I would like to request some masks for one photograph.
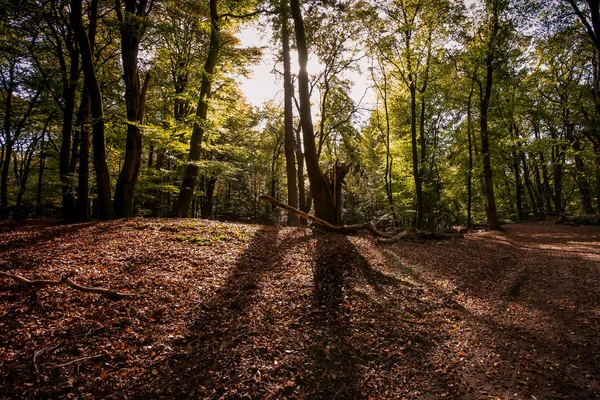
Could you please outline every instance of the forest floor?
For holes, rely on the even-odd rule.
[[[466,234],[465,239],[444,242],[379,244],[372,237],[325,234],[302,228],[283,228],[203,221],[134,218],[129,220],[69,224],[39,220],[0,223],[0,270],[31,278],[59,278],[67,274],[77,283],[133,293],[137,296],[116,302],[97,294],[82,293],[64,285],[34,289],[0,276],[0,398],[99,398],[314,399],[600,399],[600,228],[556,225],[552,222],[506,225],[506,232],[478,232]]]

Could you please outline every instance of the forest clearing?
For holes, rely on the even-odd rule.
[[[34,288],[0,276],[0,398],[101,398],[324,399],[495,399],[600,398],[600,228],[596,226],[564,226],[550,221],[505,225],[505,232],[482,231],[468,233],[460,240],[380,244],[371,236],[322,233],[306,228],[273,227],[188,219],[134,219],[69,224],[48,220],[4,221],[0,223],[0,270],[32,279],[59,279],[66,276],[81,285],[103,287],[135,295],[116,302],[97,293],[84,293],[63,285]]]

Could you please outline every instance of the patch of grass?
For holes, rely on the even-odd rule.
[[[178,241],[183,242],[187,241],[199,246],[210,246],[221,242],[234,241],[239,241],[247,243],[250,237],[247,232],[233,228],[229,226],[221,224],[211,226],[207,226],[201,235],[195,236],[178,235],[173,238]]]

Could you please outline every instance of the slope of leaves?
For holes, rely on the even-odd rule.
[[[364,398],[600,398],[600,287],[600,229],[542,223],[509,225],[506,233],[474,233],[459,241],[427,244],[400,243],[389,246],[377,245],[372,238],[316,233],[309,230],[188,220],[134,219],[123,221],[62,224],[51,221],[0,224],[0,270],[34,278],[57,278],[67,274],[80,284],[101,286],[136,294],[134,298],[117,302],[96,295],[77,292],[63,286],[31,289],[0,277],[0,397],[209,398],[213,399],[272,398],[306,399],[311,398],[359,399]]]

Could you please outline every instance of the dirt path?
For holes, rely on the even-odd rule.
[[[506,233],[474,233],[459,241],[426,244],[400,243],[390,246],[379,245],[371,238],[313,233],[309,230],[216,223],[207,221],[134,219],[122,221],[70,225],[33,221],[18,226],[0,225],[0,269],[34,278],[50,278],[69,274],[78,282],[138,293],[134,299],[118,302],[60,287],[33,291],[0,277],[0,398],[72,397],[143,398],[377,399],[485,399],[600,398],[600,229],[542,223],[509,225]]]

